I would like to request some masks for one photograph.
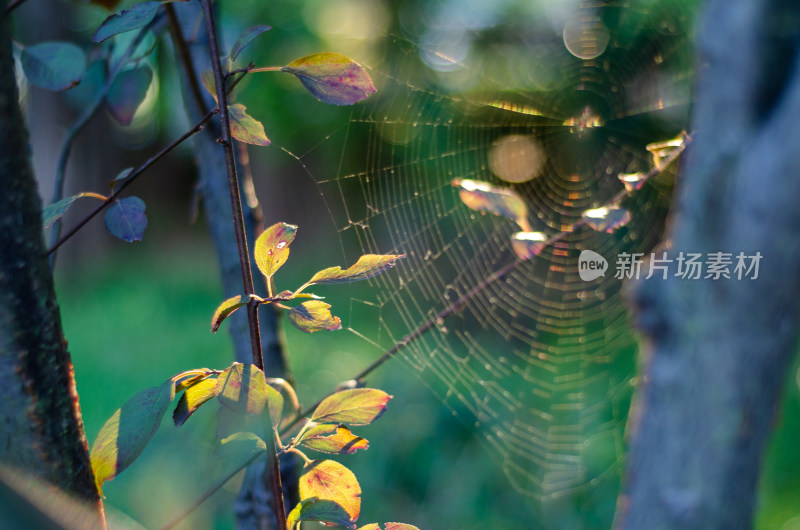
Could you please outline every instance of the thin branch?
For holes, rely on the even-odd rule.
[[[243,286],[245,295],[251,295],[255,293],[245,232],[236,164],[232,141],[227,103],[227,96],[222,69],[212,6],[210,0],[201,0],[205,19],[211,57],[211,62],[215,81],[221,126],[221,136],[220,140],[225,156],[226,167],[234,221],[234,225],[241,268]],[[253,357],[253,362],[258,368],[263,370],[263,362],[260,346],[260,333],[258,324],[257,303],[253,302],[248,304],[248,315]]]
[[[223,74],[211,0],[201,0],[208,37],[210,56],[215,81],[221,126],[221,143],[224,150],[235,229],[245,295],[255,294],[247,245],[235,157],[232,144],[225,86],[225,79]],[[265,420],[269,427],[266,437],[269,475],[278,530],[286,530],[286,516],[278,457],[276,450],[276,444],[271,417],[267,415]],[[258,303],[252,299],[247,307],[254,365],[264,370],[261,348],[260,331],[258,321]]]
[[[151,166],[187,139],[201,130],[206,123],[213,117],[216,111],[209,111],[203,118],[196,123],[193,127],[132,171],[124,182],[111,194],[93,211],[85,217],[68,232],[52,245],[46,254],[50,255],[75,234],[93,218],[115,200],[118,195]]]
[[[25,2],[25,0],[11,0],[13,1],[9,2],[3,12],[2,17],[6,17],[10,15],[15,9]]]
[[[91,106],[86,109],[71,127],[63,141],[58,160],[53,195],[50,204],[54,204],[63,198],[66,171],[73,144],[77,137],[83,129],[103,105],[114,81],[146,34],[159,19],[155,19],[140,30],[117,63],[114,69],[109,75],[104,85]],[[56,254],[51,252],[60,238],[62,225],[60,218],[54,224],[51,231],[51,239],[50,266],[54,267]]]
[[[246,462],[242,466],[237,468],[226,475],[207,490],[187,508],[159,530],[169,530],[178,524],[201,505],[217,491],[221,488],[238,473],[243,469],[257,461],[264,454],[261,452],[257,452]]]
[[[208,111],[206,103],[203,97],[198,76],[191,57],[188,45],[183,33],[172,3],[167,3],[165,6],[165,12],[168,20],[169,30],[179,56],[184,67],[187,78],[189,88],[198,111],[202,114]]]
[[[141,175],[146,170],[168,153],[193,135],[199,132],[211,119],[217,112],[217,108],[210,111],[190,129],[180,137],[164,148],[140,166],[131,171],[129,175],[120,187],[106,199],[106,201],[88,215],[52,246],[47,253],[49,255],[66,241],[76,234],[79,230],[113,201],[130,183]],[[240,77],[230,84],[227,91],[231,92],[243,77]]]

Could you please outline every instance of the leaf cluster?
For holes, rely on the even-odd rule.
[[[216,310],[211,321],[211,331],[216,332],[224,320],[238,309],[250,303],[261,304],[274,304],[278,307],[288,310],[288,317],[291,323],[301,330],[309,333],[324,330],[331,331],[341,329],[341,320],[330,312],[330,304],[323,302],[319,296],[303,291],[314,285],[345,283],[367,279],[379,274],[393,267],[405,255],[382,255],[370,254],[361,256],[353,265],[343,270],[340,266],[331,267],[318,271],[306,282],[294,291],[285,290],[273,295],[273,277],[288,259],[291,244],[295,237],[297,230],[296,226],[281,222],[266,229],[255,242],[254,257],[258,268],[264,276],[267,283],[269,295],[265,298],[254,295],[247,296],[243,295],[226,299]],[[285,303],[299,299],[310,299],[291,308]]]

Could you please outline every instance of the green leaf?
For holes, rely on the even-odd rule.
[[[275,273],[285,262],[288,258],[289,252],[289,246],[294,239],[297,231],[297,226],[281,222],[273,225],[265,230],[258,238],[255,243],[254,255],[258,268],[267,278],[271,278]]]
[[[320,423],[344,423],[350,425],[365,425],[372,422],[382,415],[388,402],[393,397],[378,389],[359,388],[337,392],[324,399],[312,414],[311,420]]]
[[[266,146],[270,144],[270,140],[266,136],[262,123],[256,120],[246,113],[246,107],[241,104],[234,104],[228,106],[231,129],[231,134],[235,139],[248,144]]]
[[[296,60],[283,67],[282,71],[295,75],[308,91],[321,101],[335,105],[351,105],[366,98],[376,90],[368,73],[358,64],[342,54],[331,52],[310,55]]]
[[[353,527],[360,513],[361,489],[356,477],[348,468],[337,462],[330,460],[313,460],[304,467],[298,484],[300,499],[305,500],[314,498],[320,501],[330,501],[341,506],[349,516],[346,526]],[[327,521],[341,524],[343,523],[336,521]]]
[[[65,90],[79,84],[86,68],[86,61],[83,51],[77,46],[71,43],[63,42],[46,42],[24,48],[21,54],[21,62],[23,70],[30,83],[45,89],[56,91]]]
[[[531,231],[527,220],[528,210],[525,202],[516,192],[509,188],[498,187],[482,181],[463,179],[454,179],[451,184],[459,190],[459,197],[464,204],[475,211],[484,211],[509,218],[517,222],[523,231]]]
[[[384,530],[420,530],[415,526],[410,524],[400,523],[383,523]],[[362,526],[357,530],[381,530],[380,524],[379,526],[378,523],[372,523]]]
[[[129,176],[133,170],[133,166],[128,168],[124,169],[117,174],[109,183],[110,188],[113,192],[117,185],[123,183]]]
[[[136,112],[146,97],[153,78],[153,71],[147,64],[120,72],[111,84],[106,100],[107,108],[116,121],[125,126],[130,125]]]
[[[42,216],[43,228],[46,229],[53,225],[57,221],[64,216],[73,203],[79,198],[89,196],[83,192],[69,197],[67,197],[47,207],[42,210]]]
[[[309,428],[303,436],[301,442],[304,446],[317,451],[334,454],[351,454],[360,449],[368,449],[369,443],[366,439],[353,435],[347,427],[340,425],[323,424]]]
[[[321,284],[331,284],[349,282],[363,280],[372,277],[385,271],[394,266],[397,260],[404,258],[405,254],[397,255],[384,255],[368,254],[360,257],[355,264],[343,271],[339,266],[327,268],[315,273],[306,285]]]
[[[240,36],[232,48],[230,54],[231,61],[235,61],[238,56],[243,50],[247,46],[259,35],[271,29],[271,26],[263,25],[256,25],[245,30]]]
[[[221,447],[223,451],[233,453],[248,453],[251,455],[258,451],[266,451],[266,445],[264,441],[254,433],[248,432],[237,432],[221,440]]]
[[[188,387],[181,397],[173,413],[173,421],[176,427],[182,426],[190,416],[204,404],[215,396],[215,392],[217,381],[213,379],[203,379],[198,382]]]
[[[93,42],[98,43],[103,41],[115,35],[143,27],[150,23],[154,18],[162,2],[154,1],[150,1],[134,5],[130,8],[111,15],[99,26],[93,37]]]
[[[525,260],[537,255],[545,248],[548,239],[545,233],[539,232],[518,232],[511,235],[512,248],[517,256],[521,259]]]
[[[291,309],[288,314],[289,319],[294,326],[303,331],[309,333],[320,331],[333,331],[341,329],[341,320],[337,317],[333,316],[330,311],[330,304],[317,300],[311,300],[302,303],[298,306]]]
[[[147,389],[135,395],[130,399],[108,419],[99,432],[90,452],[91,465],[94,471],[98,491],[102,492],[102,484],[116,476],[125,469],[139,456],[158,428],[162,418],[174,396],[174,384],[171,379],[159,386]]]
[[[345,527],[355,529],[355,524],[342,506],[332,501],[313,499],[307,499],[300,502],[287,516],[287,529],[294,530],[297,524],[302,521],[317,521]]]
[[[142,239],[145,230],[148,222],[145,212],[146,207],[144,202],[139,197],[131,196],[117,201],[109,208],[104,217],[104,223],[108,232],[115,236],[128,242],[138,241]]]
[[[114,44],[109,61],[111,72],[115,69],[126,54],[129,48],[138,37],[138,32],[131,32],[117,35],[114,40]],[[139,61],[152,53],[155,49],[158,40],[152,31],[148,30],[135,47],[127,58],[128,63]]]
[[[218,330],[222,322],[229,316],[241,307],[247,305],[250,298],[244,295],[239,295],[225,300],[216,310],[211,321],[211,332],[214,333]]]
[[[215,393],[222,404],[237,411],[244,412],[254,415],[260,414],[263,410],[267,403],[269,389],[276,391],[267,385],[263,372],[252,364],[235,363],[218,376]]]

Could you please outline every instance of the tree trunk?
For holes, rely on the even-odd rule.
[[[41,217],[42,206],[30,162],[27,131],[19,108],[10,35],[6,18],[0,21],[0,373],[4,381],[0,388],[0,462],[23,473],[37,476],[92,505],[97,525],[102,509],[89,460],[88,449],[80,413],[70,357],[67,351],[55,298],[52,277],[46,258]]]
[[[632,419],[633,435],[625,494],[620,500],[616,525],[631,529],[727,529],[751,527],[761,457],[797,341],[800,283],[797,267],[800,262],[800,150],[800,37],[797,1],[712,0],[707,3],[698,33],[698,80],[693,120],[694,139],[687,153],[674,222],[669,230],[669,258],[676,259],[680,253],[731,253],[734,264],[739,253],[762,256],[757,279],[686,280],[653,278],[635,287],[634,297],[640,325],[650,343],[641,378],[642,387]]]

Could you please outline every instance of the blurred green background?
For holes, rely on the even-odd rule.
[[[62,249],[56,271],[57,292],[74,365],[87,436],[91,443],[104,421],[130,396],[181,371],[199,367],[224,368],[233,358],[227,334],[210,335],[209,319],[221,298],[216,260],[203,221],[190,222],[195,172],[187,145],[161,163],[133,189],[148,204],[149,227],[143,242],[130,245],[112,239],[97,220]],[[575,67],[551,49],[562,46],[562,21],[583,4],[571,1],[323,0],[258,2],[221,2],[221,37],[228,47],[246,27],[260,23],[273,26],[245,54],[259,66],[278,65],[320,50],[338,51],[354,58],[372,71],[379,92],[371,114],[403,114],[406,95],[391,92],[397,88],[447,94],[451,102],[475,94],[500,94],[511,102],[532,91],[557,101]],[[617,493],[615,480],[602,482],[603,491],[585,493],[594,499],[594,512],[546,517],[533,501],[515,491],[502,473],[496,456],[466,422],[455,417],[404,364],[395,361],[377,372],[369,383],[396,396],[379,422],[356,431],[371,441],[370,450],[339,459],[354,470],[363,488],[361,522],[404,521],[425,529],[600,528],[609,526]],[[237,97],[264,126],[273,146],[250,150],[256,187],[268,224],[282,220],[301,226],[289,264],[278,276],[279,288],[298,285],[321,266],[344,264],[343,253],[352,251],[339,235],[342,204],[326,203],[315,181],[339,175],[342,167],[359,166],[378,142],[395,142],[410,132],[399,127],[392,138],[371,138],[368,128],[348,127],[360,111],[323,105],[312,100],[289,75],[264,78],[254,76],[243,83]],[[214,405],[204,407],[180,430],[168,420],[136,463],[104,487],[107,505],[150,529],[167,523],[211,485],[214,475]],[[101,114],[79,138],[71,164],[67,193],[104,188],[123,167],[135,164],[187,128],[172,50],[164,37],[150,59],[158,81],[131,127],[123,129]],[[763,470],[757,528],[800,529],[800,450],[800,395],[795,368],[787,377],[784,405],[775,415],[775,432]],[[665,49],[659,60],[642,37],[671,35],[690,25],[697,3],[673,0],[608,3],[602,12],[603,21],[621,34],[634,27],[630,38],[642,57],[628,56],[620,66],[635,80],[663,61],[672,67],[657,74],[688,83],[691,78],[689,31],[682,46]],[[312,403],[376,357],[375,348],[348,332],[307,335],[284,325],[292,370],[301,402]],[[78,87],[63,97],[27,87],[23,94],[33,138],[34,160],[45,202],[49,198],[57,150],[63,134],[86,100]],[[23,5],[16,16],[15,36],[23,43],[69,38],[88,46],[89,36],[109,12],[93,5],[44,0]],[[183,522],[179,528],[233,528],[232,507],[239,482],[235,478]],[[370,318],[348,307],[348,300],[361,298],[368,286],[348,287],[338,295],[342,319]],[[627,108],[657,109],[646,90],[642,101],[626,102]],[[77,205],[64,220],[69,227],[92,205]],[[646,130],[657,127],[645,120],[633,124]],[[435,115],[439,110],[431,105],[418,111]],[[629,364],[616,366],[626,378]],[[494,349],[503,350],[503,340],[498,337]]]

